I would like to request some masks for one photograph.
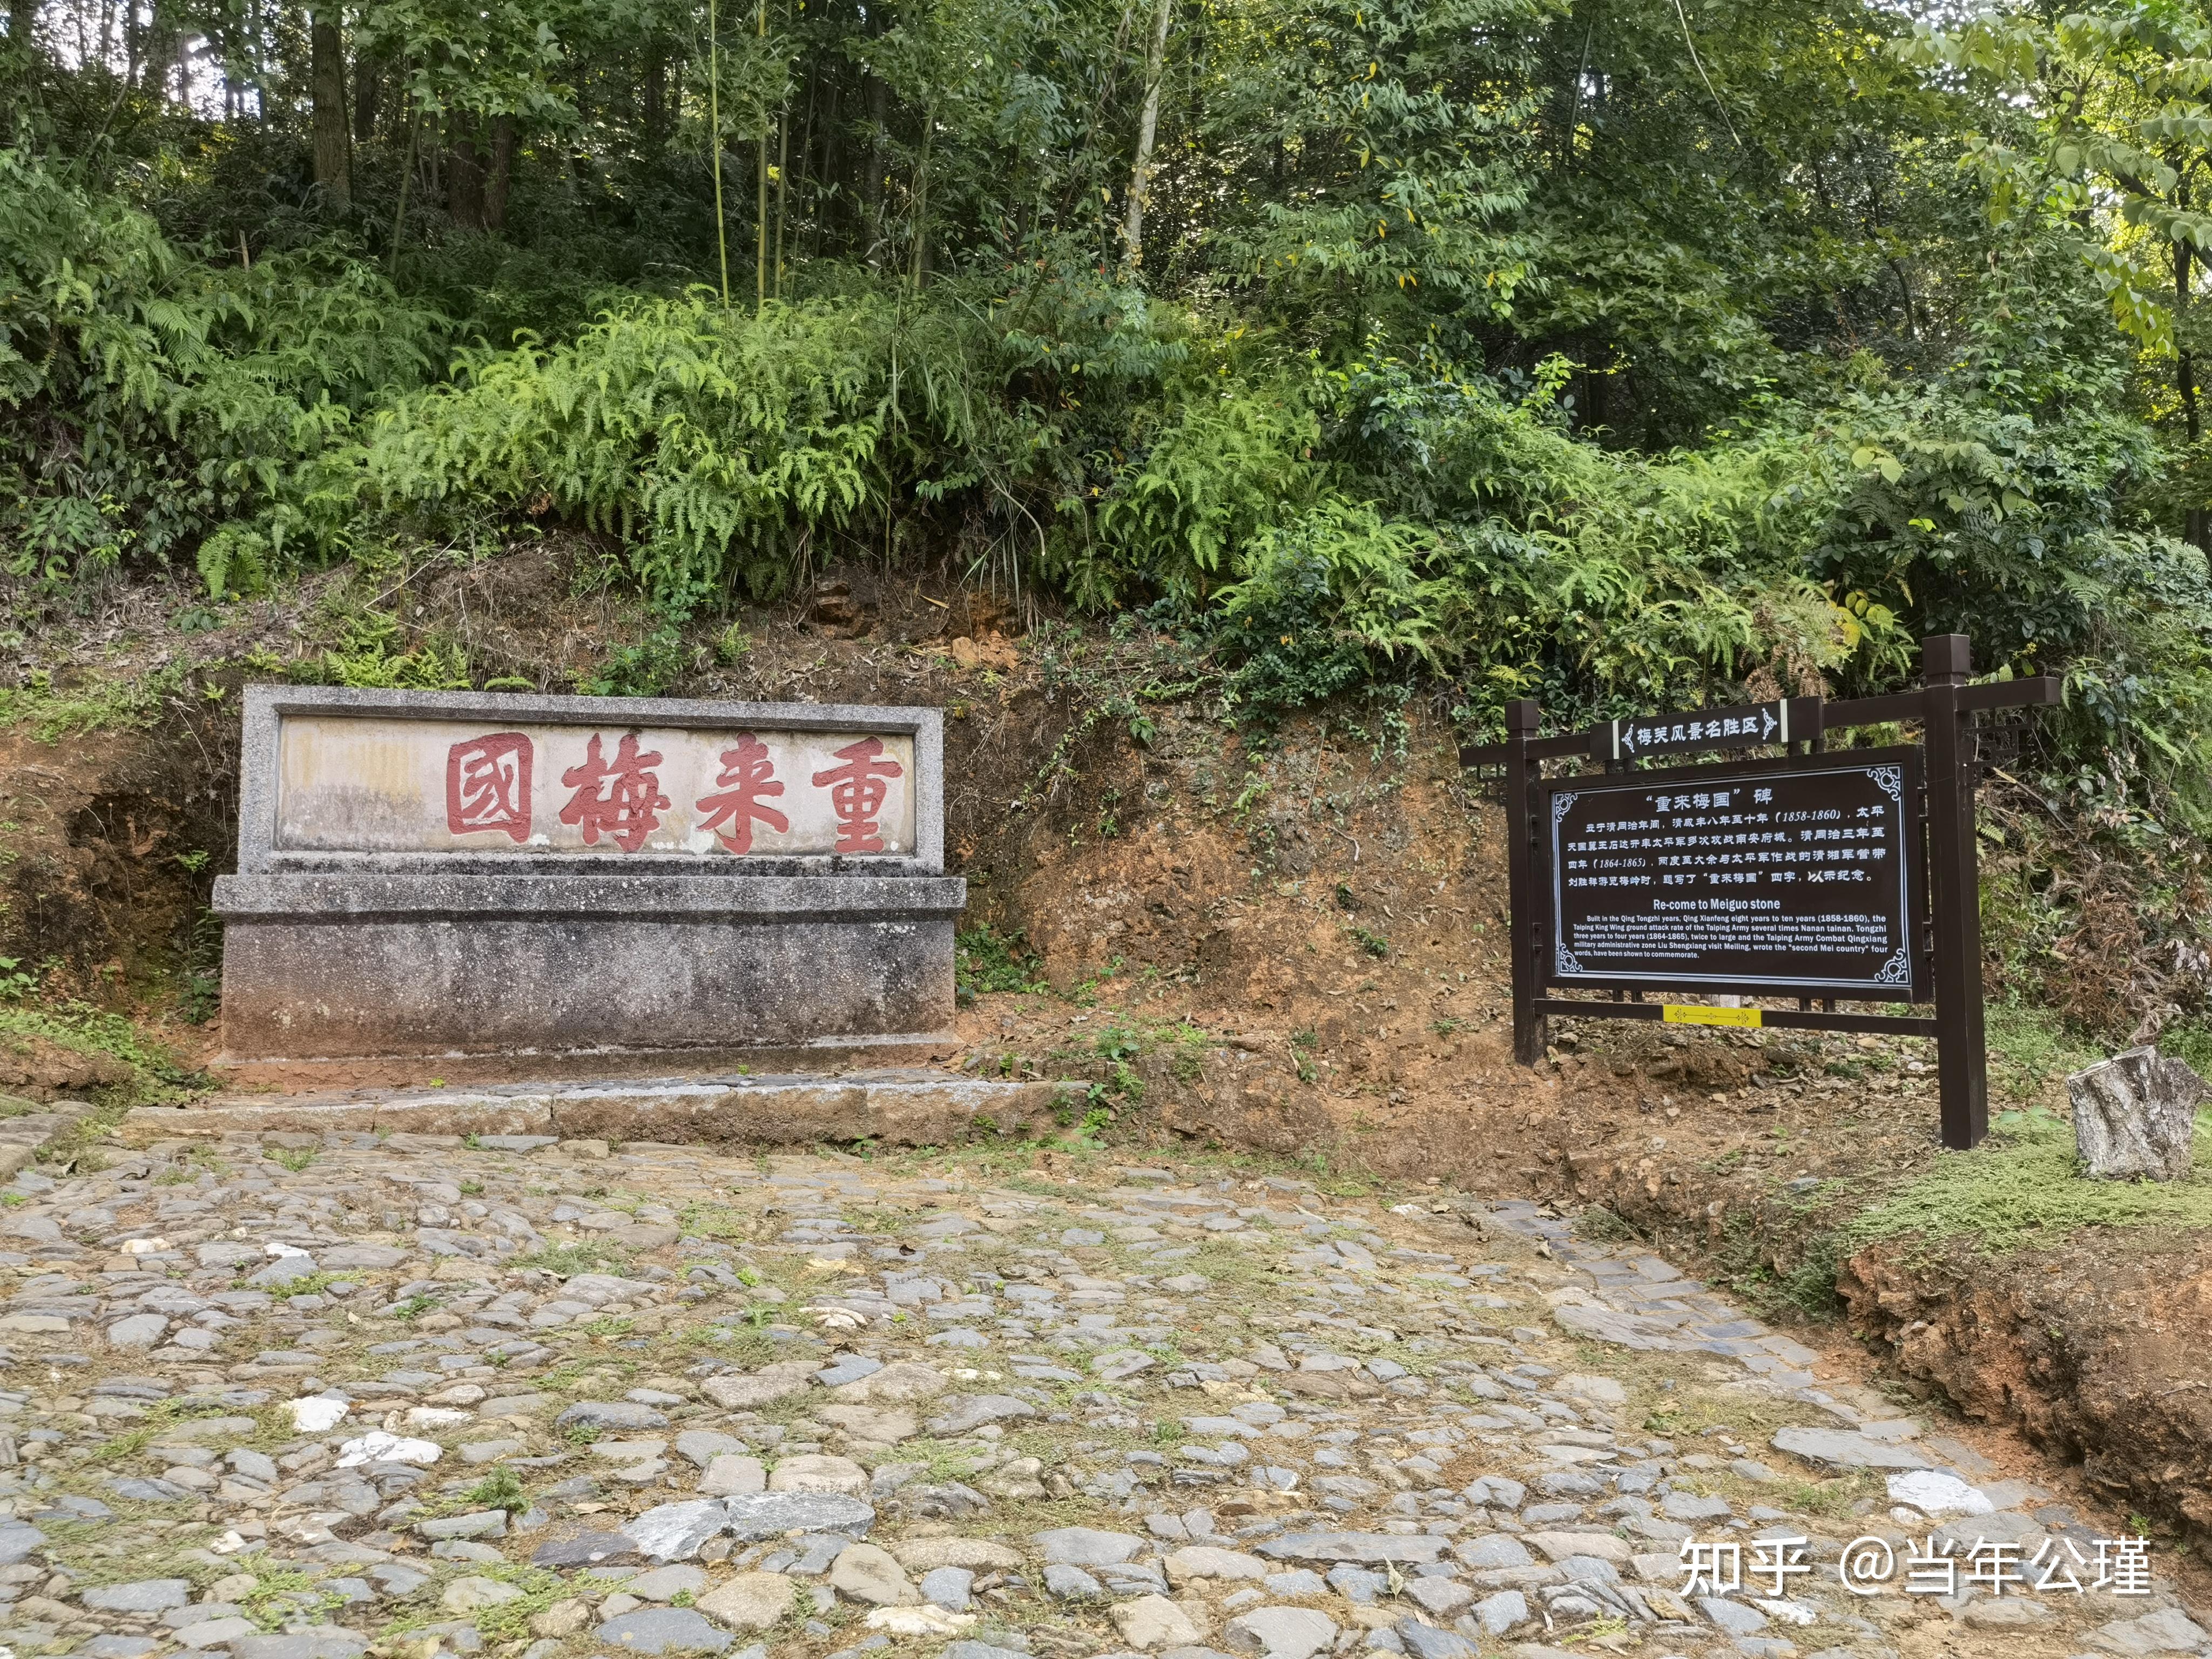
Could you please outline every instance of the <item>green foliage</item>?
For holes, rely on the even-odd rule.
[[[1041,965],[1019,932],[1002,935],[986,922],[957,931],[955,963],[957,996],[961,1006],[970,1006],[978,994],[1041,992],[1049,988],[1041,978]]]
[[[530,1501],[519,1476],[512,1468],[500,1464],[466,1492],[466,1501],[474,1509],[501,1508],[518,1514],[527,1508]]]
[[[0,149],[0,570],[50,583],[115,568],[129,558],[165,562],[219,524],[226,529],[201,565],[216,592],[266,580],[333,503],[294,476],[343,433],[362,404],[424,377],[440,339],[441,319],[410,305],[335,242],[272,256],[248,270],[209,265],[177,249],[150,216],[74,183],[19,151]],[[319,528],[335,537],[341,527],[326,515]]]
[[[1905,1236],[1928,1248],[1958,1239],[1990,1255],[2057,1243],[2087,1227],[2202,1229],[2212,1225],[2212,1176],[2201,1172],[2172,1182],[2093,1180],[2080,1175],[2070,1123],[2040,1109],[1998,1114],[1988,1140],[1972,1152],[1942,1152],[1933,1167],[1898,1192],[1845,1223],[1842,1237],[1853,1245]],[[2198,1158],[2212,1153],[2212,1112],[2199,1114],[2196,1133]]]
[[[0,1008],[0,1042],[11,1036],[37,1037],[81,1054],[108,1055],[130,1067],[129,1082],[94,1091],[94,1097],[106,1108],[175,1103],[208,1086],[204,1075],[188,1070],[158,1044],[149,1042],[129,1018],[79,1001],[33,1006],[15,1001]]]
[[[1172,636],[1176,674],[1109,689],[1097,713],[1147,741],[1153,703],[1204,687],[1247,720],[1351,692],[1402,702],[1417,677],[1442,680],[1469,736],[1494,732],[1506,699],[1533,695],[1560,722],[1805,688],[1872,693],[1905,683],[1919,635],[1962,629],[1990,672],[2064,673],[2069,699],[2027,765],[2045,799],[2107,825],[2212,830],[2212,460],[2191,367],[2210,346],[2191,297],[2211,241],[2203,23],[2131,3],[2059,17],[1998,12],[1923,21],[1863,0],[1710,0],[1696,13],[1504,0],[1261,0],[1239,11],[1173,9],[1157,82],[1145,12],[1105,0],[954,0],[881,12],[790,6],[757,21],[694,4],[371,0],[348,11],[319,112],[305,9],[160,15],[118,69],[29,28],[1,45],[0,580],[39,617],[88,609],[122,574],[196,573],[195,631],[340,556],[369,576],[324,596],[295,674],[366,688],[473,684],[472,632],[409,627],[391,599],[431,560],[486,555],[542,528],[583,533],[637,625],[574,681],[586,693],[653,696],[747,648],[730,605],[788,597],[835,560],[953,569]],[[32,672],[0,689],[0,716],[56,733],[144,715],[147,694],[59,694]],[[164,74],[190,32],[251,108],[186,110]],[[1128,241],[1139,146],[1149,142],[1140,234]]]

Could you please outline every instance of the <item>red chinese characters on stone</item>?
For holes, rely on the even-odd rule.
[[[790,826],[784,812],[762,804],[763,798],[781,797],[787,787],[773,778],[773,763],[768,746],[750,732],[738,733],[733,747],[720,752],[722,769],[715,781],[723,792],[702,797],[697,802],[701,827],[712,830],[726,849],[738,855],[750,852],[755,820],[778,832],[787,832]]]
[[[839,838],[833,850],[837,853],[879,853],[885,849],[875,820],[889,793],[886,779],[902,776],[902,769],[896,762],[883,758],[883,740],[872,736],[833,752],[845,765],[812,775],[815,787],[830,786],[832,806],[839,824]]]
[[[672,803],[660,793],[655,771],[664,757],[657,751],[639,754],[637,733],[623,735],[611,765],[603,759],[602,736],[595,732],[590,738],[584,763],[562,772],[562,784],[576,792],[560,812],[560,822],[580,828],[586,846],[596,845],[602,833],[625,852],[635,853],[659,825],[658,811]]]
[[[523,733],[502,732],[464,740],[450,746],[446,773],[446,804],[448,831],[456,836],[503,830],[517,844],[527,841],[531,830],[533,744]]]

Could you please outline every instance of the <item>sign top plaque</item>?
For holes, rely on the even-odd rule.
[[[1820,697],[1800,697],[1685,712],[1617,719],[1593,729],[1592,752],[1596,759],[1610,762],[1631,761],[1648,755],[1787,744],[1818,737],[1822,730]]]

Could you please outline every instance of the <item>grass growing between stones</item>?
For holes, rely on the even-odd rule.
[[[2198,1113],[2195,1136],[2197,1170],[2187,1179],[2169,1183],[2093,1180],[2079,1175],[2071,1124],[2041,1109],[2000,1114],[1984,1145],[1969,1152],[1943,1152],[1929,1168],[1887,1198],[1843,1224],[1838,1236],[1850,1248],[1893,1237],[1911,1237],[1927,1246],[1962,1240],[1992,1255],[2050,1243],[2089,1227],[2212,1227],[2212,1109]]]

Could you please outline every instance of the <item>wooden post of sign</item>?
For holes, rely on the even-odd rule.
[[[1923,698],[1938,1068],[1942,1141],[1948,1149],[1969,1150],[1982,1139],[1989,1127],[1975,810],[1976,781],[1967,714],[1961,708],[1960,691],[1971,675],[1971,643],[1965,635],[1938,635],[1923,641]]]
[[[1521,1064],[1534,1066],[1545,1058],[1547,1021],[1535,1006],[1540,994],[1540,956],[1545,908],[1536,888],[1536,787],[1541,766],[1530,757],[1529,746],[1539,732],[1540,705],[1534,700],[1513,700],[1505,706],[1504,792],[1508,846],[1510,964],[1513,1007],[1514,1057]]]

